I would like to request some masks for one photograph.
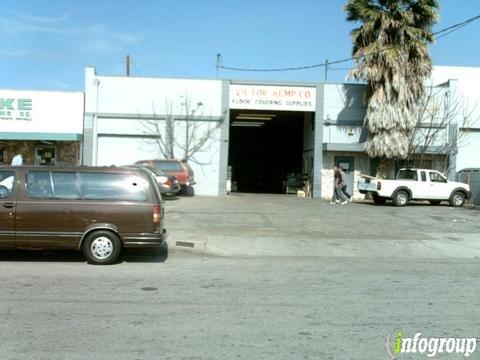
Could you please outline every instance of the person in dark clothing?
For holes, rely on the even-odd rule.
[[[341,203],[342,205],[347,203],[348,202],[347,198],[342,190],[342,189],[344,185],[343,177],[339,167],[335,165],[333,171],[334,169],[334,190],[332,199],[330,203],[332,204]]]
[[[347,186],[345,182],[343,181],[343,185],[341,190],[344,195],[348,200],[348,201],[352,202],[353,198],[352,199],[352,195],[349,194],[347,190]],[[342,167],[341,166],[337,166],[338,171],[339,171],[341,176],[343,180],[345,179],[345,174]]]

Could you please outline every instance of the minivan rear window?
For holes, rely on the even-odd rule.
[[[80,187],[85,199],[90,200],[114,200],[137,201],[148,201],[148,185],[145,179],[135,175],[115,173],[94,173],[86,172],[84,173],[79,173]]]

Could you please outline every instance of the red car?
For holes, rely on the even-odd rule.
[[[159,169],[163,171],[169,175],[175,176],[183,191],[190,186],[195,185],[194,176],[193,171],[187,162],[178,160],[152,159],[154,160],[142,160],[135,162],[135,165],[142,165],[151,167]]]

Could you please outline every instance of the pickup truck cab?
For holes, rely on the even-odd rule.
[[[433,205],[437,205],[444,201],[449,201],[450,205],[454,207],[459,207],[464,205],[466,199],[470,199],[471,193],[469,185],[463,183],[450,181],[445,178],[440,172],[433,170],[423,169],[404,168],[400,169],[395,180],[389,180],[373,178],[361,178],[359,182],[359,191],[363,194],[371,194],[375,204],[385,204],[387,200],[392,200],[395,206],[406,206],[409,200],[427,200]]]

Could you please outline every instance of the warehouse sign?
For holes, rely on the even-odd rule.
[[[243,85],[230,85],[230,109],[258,110],[303,111],[313,112],[316,110],[316,87],[299,87],[277,86]]]
[[[32,98],[6,98],[0,97],[0,120],[16,120],[31,121],[32,103]]]

